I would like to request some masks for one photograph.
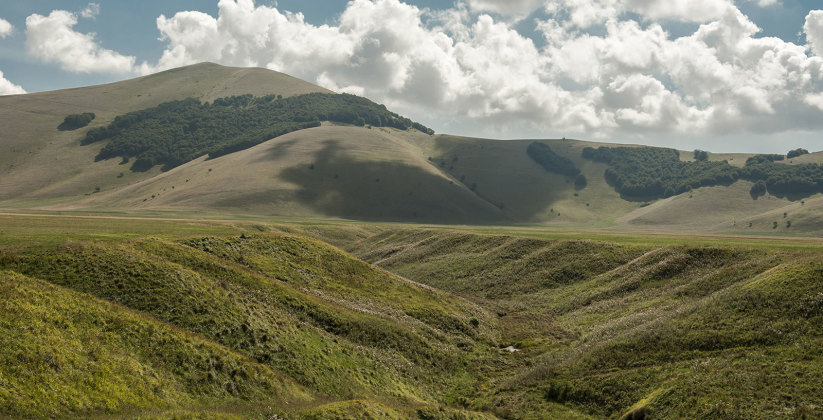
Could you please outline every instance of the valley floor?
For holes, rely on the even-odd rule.
[[[193,215],[77,215],[0,213],[0,404],[0,418],[387,418],[456,419],[481,418],[820,418],[823,414],[823,241],[818,239],[733,235],[681,235],[554,231],[530,227],[423,226],[326,220],[223,218],[209,220]]]

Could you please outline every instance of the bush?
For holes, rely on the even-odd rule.
[[[63,131],[70,131],[78,129],[87,126],[95,117],[95,113],[88,113],[76,114],[68,115],[64,120],[58,127],[58,130]]]
[[[702,150],[696,149],[694,151],[694,159],[697,161],[708,161],[709,157],[709,156],[708,152]]]
[[[780,161],[784,160],[784,156],[776,154],[759,154],[752,157],[748,158],[745,164],[746,166],[765,163]]]
[[[751,198],[756,199],[766,194],[767,188],[765,182],[762,180],[758,180],[752,187],[750,191]]]
[[[587,181],[586,177],[582,174],[578,174],[575,178],[574,184],[576,189],[581,190],[579,189],[584,189],[587,185]]]
[[[792,150],[787,153],[787,158],[791,159],[802,155],[809,154],[808,150],[801,148],[797,148],[799,149]]]

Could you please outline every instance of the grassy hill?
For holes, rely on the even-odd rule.
[[[538,418],[540,413],[557,413],[557,405],[569,408],[577,415],[598,418],[769,418],[774,417],[813,418],[821,415],[821,336],[816,326],[823,316],[823,289],[819,280],[823,274],[823,259],[818,251],[781,251],[723,246],[627,244],[577,240],[543,240],[445,230],[391,229],[347,243],[346,247],[365,260],[412,279],[467,297],[498,315],[502,330],[501,345],[514,347],[515,370],[493,382],[495,386],[476,395],[470,406],[507,418]],[[572,412],[553,416],[573,418]]]
[[[262,138],[247,143],[233,124],[227,139],[212,139],[216,144],[245,145],[232,153],[186,160],[208,152],[216,145],[196,145],[198,127],[164,127],[160,117],[138,124],[142,132],[104,137],[102,141],[82,144],[87,132],[107,127],[116,117],[138,111],[154,115],[151,107],[188,98],[209,102],[239,95],[279,95],[288,98],[309,93],[330,93],[322,88],[269,70],[231,68],[205,63],[112,84],[0,98],[0,119],[6,128],[0,135],[0,208],[11,210],[87,211],[101,212],[232,215],[247,217],[285,216],[426,223],[533,225],[567,229],[675,232],[731,232],[742,234],[819,235],[823,228],[818,216],[823,209],[823,195],[777,196],[772,190],[755,200],[750,193],[752,181],[702,187],[672,196],[637,197],[620,194],[604,175],[610,164],[582,157],[585,147],[618,147],[622,145],[565,140],[537,140],[559,161],[570,163],[586,184],[575,184],[576,176],[559,174],[527,154],[533,140],[503,141],[441,135],[431,136],[417,130],[323,122],[321,126],[292,132],[259,144]],[[165,133],[164,129],[188,131],[186,154],[175,150],[131,151],[130,143],[142,142],[142,133]],[[86,128],[62,131],[58,128],[66,116],[91,112],[96,116]],[[727,161],[733,168],[743,168],[751,154],[708,154],[711,162]],[[812,153],[775,163],[792,166],[823,162],[823,153]],[[132,170],[137,161],[152,161],[163,163],[141,172]],[[267,123],[257,113],[254,135]],[[679,152],[680,161],[693,162],[692,152]],[[198,110],[199,119],[212,114]],[[230,115],[242,113],[242,105]],[[377,114],[391,111],[376,108]]]
[[[823,261],[818,240],[768,241],[739,239],[739,245],[706,242],[706,238],[642,235],[604,240],[527,237],[527,231],[482,232],[483,228],[432,229],[386,224],[273,224],[238,221],[185,221],[47,216],[0,216],[0,398],[0,417],[181,418],[395,419],[552,418],[816,418],[823,415],[820,323],[823,319]]]
[[[324,243],[301,236],[245,233],[241,235],[130,239],[111,237],[107,240],[34,243],[6,237],[0,253],[0,328],[4,337],[0,359],[0,415],[32,417],[127,415],[174,417],[183,412],[265,417],[266,413],[298,418],[327,418],[328,413],[346,413],[359,419],[362,413],[381,413],[403,419],[419,411],[453,412],[457,394],[479,382],[472,369],[495,355],[496,319],[473,303],[408,281],[372,267]]]
[[[93,161],[104,144],[81,147],[80,142],[87,129],[72,131],[59,131],[58,127],[67,115],[93,111],[96,116],[88,128],[104,127],[118,115],[151,107],[173,100],[179,100],[191,97],[205,101],[231,96],[247,94],[261,95],[278,94],[286,97],[313,92],[329,92],[324,89],[284,74],[262,69],[246,69],[225,67],[209,63],[203,63],[126,81],[103,85],[22,95],[0,97],[0,123],[5,128],[0,135],[0,200],[72,200],[94,191],[97,186],[103,188],[125,185],[157,174],[158,170],[141,174],[131,173],[120,165],[119,160]],[[125,176],[117,178],[122,171]]]

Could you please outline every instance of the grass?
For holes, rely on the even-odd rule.
[[[292,381],[223,347],[117,305],[8,271],[3,271],[0,276],[2,348],[0,354],[0,414],[17,417],[81,416],[142,408],[168,407],[221,400],[271,400],[282,404],[307,398],[308,394]]]
[[[388,230],[349,243],[346,249],[386,269],[474,300],[499,316],[502,330],[500,346],[512,345],[521,351],[513,354],[509,371],[490,389],[474,394],[469,406],[508,418],[532,418],[562,406],[580,415],[602,418],[638,417],[670,418],[719,417],[725,418],[814,417],[821,415],[820,380],[804,380],[819,371],[819,333],[814,326],[821,321],[820,302],[823,259],[818,249],[782,249],[724,244],[678,244],[681,239],[657,237],[653,240],[612,243],[562,239],[540,239],[439,230]],[[565,257],[571,255],[576,262],[572,272]],[[501,372],[491,369],[486,374],[496,378]]]
[[[568,232],[545,232],[533,228],[435,227],[330,221],[286,222],[116,219],[35,215],[0,217],[1,329],[6,340],[0,356],[0,413],[10,417],[265,418],[275,415],[285,418],[567,418],[820,417],[822,404],[820,323],[823,319],[823,259],[815,241],[799,239],[736,238],[640,235]],[[355,259],[342,248],[372,264]]]
[[[144,220],[81,219],[98,225],[99,233],[91,234],[90,227],[71,218],[34,216],[21,218],[0,248],[0,267],[15,278],[32,279],[79,297],[107,302],[172,329],[228,350],[255,369],[274,373],[301,393],[309,410],[329,399],[374,401],[406,415],[427,407],[453,404],[460,389],[471,389],[478,379],[471,374],[471,366],[493,356],[497,321],[475,304],[402,280],[353,258],[331,246],[309,238],[276,233],[211,236],[191,235],[230,229],[224,223],[185,225],[163,231],[163,238],[135,238],[145,229],[162,229],[166,225]],[[140,413],[150,408],[168,408],[155,415],[175,417],[180,412],[203,413],[248,397],[233,397],[235,385],[228,383],[202,363],[175,356],[177,361],[191,370],[229,387],[226,396],[201,387],[167,396],[166,400],[141,400],[113,377],[101,377],[97,386],[118,391],[106,401],[85,404],[67,397],[62,406],[49,408],[51,415],[62,416],[79,412],[93,415],[124,412]],[[65,339],[78,343],[65,349],[73,355],[88,346],[85,324],[67,331]],[[134,344],[116,349],[127,355],[168,352],[161,343]],[[14,389],[18,399],[7,401],[7,407],[17,407],[20,398],[36,401],[47,396]],[[285,409],[284,398],[273,402],[284,415],[300,417],[302,411]],[[83,359],[72,362],[78,370],[90,370],[95,361]],[[258,404],[238,413],[241,417],[260,409]],[[103,322],[94,319],[109,315],[100,313],[86,316],[90,322]],[[32,384],[39,380],[20,375],[21,383]],[[170,383],[161,383],[157,390],[180,388]],[[39,342],[35,337],[26,334],[20,341]],[[47,340],[56,333],[46,330],[41,338]],[[46,416],[45,412],[19,411],[36,416]],[[54,320],[68,316],[55,309]],[[28,326],[10,326],[28,332]],[[62,234],[51,236],[52,229]]]

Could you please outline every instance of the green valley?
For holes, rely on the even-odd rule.
[[[4,348],[0,365],[0,413],[28,417],[259,418],[681,418],[686,417],[763,418],[786,415],[811,418],[820,416],[820,334],[816,327],[823,316],[822,243],[796,239],[768,249],[752,238],[733,245],[710,244],[697,238],[645,236],[594,240],[539,237],[518,230],[428,227],[391,224],[185,220],[30,215],[0,217],[0,260]],[[105,236],[89,237],[84,224],[91,223]],[[160,236],[145,234],[153,225]],[[160,229],[163,224],[185,229]]]
[[[823,418],[823,171],[823,153],[796,148],[785,154],[721,153],[564,139],[495,140],[440,134],[364,97],[336,93],[281,73],[204,63],[105,85],[0,98],[0,316],[0,418],[183,419],[538,419]]]

